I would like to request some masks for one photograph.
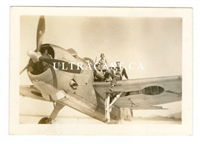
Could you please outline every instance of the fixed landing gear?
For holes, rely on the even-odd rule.
[[[112,106],[119,97],[120,99],[120,97],[122,93],[122,92],[115,96],[113,100],[111,102],[111,94],[113,93],[109,92],[105,94],[107,95],[107,96],[105,100],[105,119],[106,123],[110,123],[110,113],[112,110]]]
[[[110,113],[111,109],[109,108],[110,106],[110,93],[107,93],[107,96],[105,100],[105,115],[106,123],[109,123],[110,121]]]
[[[52,122],[56,117],[59,112],[64,106],[64,105],[58,102],[54,103],[54,108],[50,116],[49,117],[45,117],[41,119],[38,123],[39,124],[52,124]]]
[[[52,119],[47,117],[45,117],[41,119],[38,123],[39,124],[52,124]]]

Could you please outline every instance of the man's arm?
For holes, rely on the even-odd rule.
[[[108,68],[111,66],[109,65],[107,59],[105,57],[105,62]]]
[[[122,76],[123,76],[127,77],[125,78],[128,79],[128,74],[127,76],[126,69],[124,67],[122,71]]]

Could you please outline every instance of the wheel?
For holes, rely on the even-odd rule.
[[[111,122],[109,121],[111,120],[107,119],[104,121],[108,124]]]
[[[52,124],[52,119],[47,117],[45,117],[41,119],[38,123],[39,124]]]

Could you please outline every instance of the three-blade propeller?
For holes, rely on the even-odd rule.
[[[20,74],[25,70],[27,69],[35,63],[39,61],[43,61],[51,65],[53,65],[55,63],[59,63],[63,64],[64,63],[66,68],[67,67],[69,68],[67,69],[58,69],[66,72],[75,73],[81,73],[81,69],[78,68],[78,66],[69,62],[64,61],[56,59],[47,58],[47,57],[41,55],[40,52],[41,46],[44,38],[45,28],[45,20],[44,16],[41,16],[39,19],[37,30],[36,37],[36,47],[35,51],[28,50],[27,54],[30,58],[30,59],[27,65],[20,73]]]
[[[45,20],[44,16],[41,16],[39,20],[37,29],[36,38],[36,47],[35,51],[38,52],[40,51],[40,47],[41,47],[44,36],[45,30]],[[31,58],[28,63],[25,67],[20,73],[20,74],[25,70],[29,68],[33,63],[31,62]]]

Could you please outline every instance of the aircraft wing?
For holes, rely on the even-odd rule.
[[[42,97],[42,95],[39,90],[38,90],[32,85],[23,85],[21,86],[20,87],[20,95],[27,97],[34,98],[35,99],[47,101]]]
[[[114,104],[115,106],[120,107],[128,107],[134,109],[161,109],[163,108],[159,106],[155,106],[157,105],[174,102],[179,101],[181,101],[182,97],[182,80],[181,76],[175,76],[171,77],[149,78],[143,79],[127,80],[117,81],[117,85],[113,88],[112,95],[116,95],[120,93],[122,93],[119,98],[118,98]],[[96,91],[102,99],[106,99],[106,93],[110,91],[108,89],[110,86],[110,82],[99,82],[93,84]]]

